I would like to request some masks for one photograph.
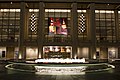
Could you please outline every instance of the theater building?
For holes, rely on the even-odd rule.
[[[81,58],[83,57],[89,60],[90,59],[97,59],[102,60],[115,59],[120,58],[120,1],[118,0],[101,0],[103,1],[97,0],[0,0],[0,59],[28,59],[49,58]]]

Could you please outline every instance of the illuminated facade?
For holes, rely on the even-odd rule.
[[[103,1],[95,0],[91,2],[91,0],[86,1],[76,0],[69,0],[71,1],[63,0],[56,0],[58,1],[52,0],[9,0],[11,1],[5,0],[1,0],[0,3],[0,59],[27,59],[48,58],[77,58],[96,59],[103,60],[120,58],[120,32],[119,34],[120,28],[120,10],[119,5],[120,1],[113,1],[111,0],[108,2]]]

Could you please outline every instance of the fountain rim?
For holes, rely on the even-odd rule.
[[[29,63],[31,64],[27,63],[15,63],[13,62],[5,66],[8,70],[20,71],[25,72],[34,72],[35,74],[36,70],[31,71],[29,70],[16,69],[9,66],[16,64],[21,65],[30,65],[34,66],[35,69],[35,66],[38,66],[36,65],[44,67],[44,68],[48,68],[52,67],[48,65],[58,65],[56,66],[51,68],[56,68],[58,66],[60,69],[59,65],[55,64],[44,64],[46,63],[39,64],[33,63],[35,64],[31,63],[33,64]],[[97,65],[107,65],[108,67],[109,68],[95,70],[85,71],[82,72],[96,72],[107,71],[112,69],[116,67],[108,63],[94,63],[96,64],[90,63],[83,63],[81,64],[77,64],[75,65],[79,65],[77,66],[74,65],[74,66],[68,66],[68,67],[69,68],[73,67],[71,68],[79,68],[79,66],[92,66]],[[68,65],[70,64],[67,63],[62,64],[64,65]],[[67,67],[64,67],[64,66],[61,68],[67,68]],[[69,63],[71,64],[70,65],[72,65],[74,64]],[[62,65],[61,63],[60,65]],[[77,75],[77,74],[76,73],[76,75]]]

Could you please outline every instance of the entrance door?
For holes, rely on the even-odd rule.
[[[116,48],[108,48],[108,59],[117,59],[118,57],[118,49]]]
[[[44,58],[61,58],[65,59],[66,58],[71,58],[71,46],[44,46],[43,49]]]

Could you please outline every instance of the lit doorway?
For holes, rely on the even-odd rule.
[[[0,57],[1,59],[5,59],[6,57],[6,48],[4,47],[0,47]]]
[[[44,46],[43,49],[43,57],[46,58],[64,58],[62,59],[68,58],[72,58],[72,53],[71,55],[72,49],[72,47],[70,46]]]
[[[26,50],[26,59],[37,59],[38,53],[38,48],[32,47],[27,47]]]
[[[118,48],[108,48],[108,59],[117,59],[118,57]]]

